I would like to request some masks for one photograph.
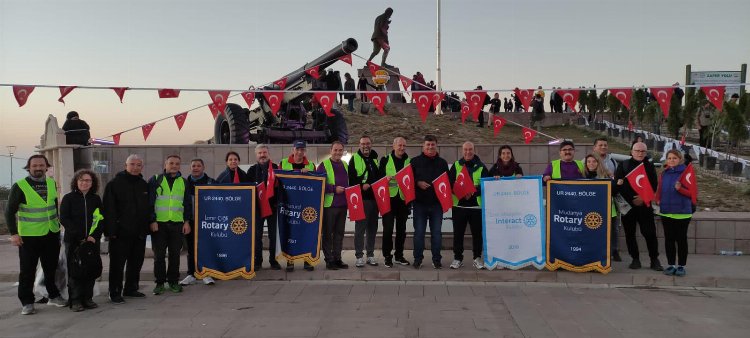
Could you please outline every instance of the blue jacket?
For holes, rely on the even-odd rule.
[[[679,182],[680,177],[686,168],[686,166],[682,164],[675,167],[668,168],[662,173],[659,185],[659,192],[658,196],[660,200],[659,206],[662,214],[692,214],[692,202],[689,191],[684,186],[679,191],[674,188],[675,183]]]

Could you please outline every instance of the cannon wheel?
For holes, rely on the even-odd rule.
[[[248,113],[240,105],[228,103],[226,106],[224,114],[217,116],[215,123],[214,138],[216,144],[248,144],[250,139],[249,134],[250,126]]]

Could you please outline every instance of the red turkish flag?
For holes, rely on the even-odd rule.
[[[352,56],[351,54],[347,54],[338,58],[338,60],[340,60],[346,63],[350,64],[350,66],[353,65],[352,60]]]
[[[399,75],[400,80],[403,86],[405,91],[411,91],[411,86],[413,82],[413,80],[409,78],[402,75]]]
[[[429,112],[430,107],[432,103],[432,96],[430,92],[425,92],[419,91],[421,92],[413,92],[412,95],[415,101],[417,109],[423,122],[425,122]]]
[[[179,97],[180,89],[158,89],[158,92],[159,98],[175,98]]]
[[[174,116],[174,118],[178,128],[178,130],[182,130],[181,129],[184,124],[187,117],[188,112],[187,111]]]
[[[680,145],[684,145],[686,140],[686,133],[683,133],[683,134],[680,141]]]
[[[557,90],[557,93],[562,97],[563,101],[563,102],[567,103],[569,107],[574,111],[572,112],[577,112],[576,107],[577,102],[578,102],[580,90]]]
[[[365,93],[368,99],[378,110],[381,114],[381,115],[385,115],[384,110],[384,106],[387,100],[387,93],[377,92],[367,92]]]
[[[432,186],[439,201],[442,207],[443,213],[447,212],[452,206],[452,193],[450,183],[448,178],[448,174],[449,173],[445,172],[442,174],[432,182]]]
[[[260,184],[256,185],[257,194],[257,198],[260,205],[260,209],[261,217],[265,218],[271,215],[272,211],[269,200],[270,197],[267,196],[267,191],[265,182],[261,182]]]
[[[633,131],[634,130],[634,126],[632,120],[630,120],[628,121],[628,125],[627,127],[629,131]]]
[[[59,86],[60,93],[61,95],[59,99],[58,98],[58,102],[65,104],[64,99],[64,97],[68,95],[71,91],[77,87],[75,86]]]
[[[445,98],[445,93],[441,92],[433,92],[431,93],[432,97],[432,103],[434,108],[436,109],[440,106],[442,102]]]
[[[215,104],[212,103],[208,105],[208,107],[215,121],[218,115],[222,113]]]
[[[614,96],[629,110],[630,110],[630,104],[632,96],[632,92],[633,92],[632,88],[612,88],[614,89],[610,89],[610,94]]]
[[[404,196],[404,201],[406,205],[415,199],[415,189],[414,184],[415,184],[413,171],[411,165],[407,165],[399,171],[398,171],[395,177],[397,181],[399,188]]]
[[[486,95],[486,91],[467,91],[465,93],[466,99],[470,106],[470,112],[475,120],[477,120],[479,115],[483,108]]]
[[[642,163],[625,176],[632,188],[641,198],[647,206],[650,206],[651,201],[654,201],[655,195],[653,188],[650,183],[645,170],[643,163]],[[645,179],[645,182],[642,181]]]
[[[113,141],[115,145],[119,145],[120,141],[121,133],[116,133],[118,134],[113,135]]]
[[[697,204],[697,199],[698,191],[697,186],[696,177],[692,163],[689,163],[686,167],[679,179],[680,184],[684,187],[690,191],[693,206]]]
[[[501,117],[493,115],[493,120],[494,134],[495,138],[499,133],[502,128],[507,122],[507,120]]]
[[[471,109],[469,103],[464,100],[463,102],[462,100],[460,104],[461,108],[461,123],[464,124],[466,119],[469,117]]]
[[[113,89],[119,98],[121,103],[122,103],[124,96],[125,91],[129,89],[128,87],[111,87],[111,89]]]
[[[467,166],[463,166],[461,170],[458,174],[453,187],[453,193],[458,199],[462,199],[467,196],[471,194],[476,192],[476,188],[474,185],[472,177],[468,171]]]
[[[520,90],[516,88],[514,91],[515,95],[519,98],[525,111],[528,112],[529,110],[530,104],[534,96],[534,89],[530,89]]]
[[[669,109],[671,101],[671,98],[673,94],[674,90],[673,88],[650,88],[651,93],[657,100],[662,110],[664,117],[667,118],[669,114]]]
[[[226,105],[228,97],[230,93],[230,91],[209,91],[208,93],[212,100],[214,104],[215,104],[219,111],[223,113],[225,110]]]
[[[16,99],[19,105],[19,107],[21,107],[26,104],[28,97],[33,91],[36,88],[33,86],[13,86],[13,92]]]
[[[305,74],[306,73],[315,79],[319,79],[320,78],[319,69],[319,65],[316,65],[312,67],[305,70]]]
[[[264,91],[263,94],[265,98],[267,103],[271,109],[273,115],[275,116],[280,108],[284,93],[280,91]]]
[[[320,104],[324,111],[327,116],[331,117],[336,116],[330,112],[336,101],[336,92],[314,92],[314,100]]]
[[[247,91],[246,92],[242,92],[241,95],[245,101],[248,105],[248,108],[250,108],[254,102],[255,100],[255,92]]]
[[[716,107],[719,112],[723,111],[723,105],[725,94],[725,86],[705,86],[700,88],[705,94],[707,99]]]
[[[280,90],[284,90],[286,88],[287,82],[287,78],[285,77],[282,78],[277,80],[272,83],[276,84],[279,88]]]
[[[370,72],[373,77],[377,74],[376,73],[380,68],[381,67],[375,64],[370,61],[368,61],[367,64],[368,67]]]
[[[529,128],[523,127],[522,129],[522,133],[524,138],[525,144],[528,144],[533,140],[537,133],[536,130],[531,129]]]
[[[364,202],[363,204],[361,189],[359,185],[356,185],[345,188],[345,194],[346,196],[349,215],[349,219],[352,221],[357,221],[365,219],[366,217],[364,209]]]
[[[155,125],[156,122],[153,122],[142,126],[142,130],[144,138],[144,141],[146,141],[152,130]]]
[[[380,216],[386,214],[391,211],[390,200],[389,182],[385,176],[371,185],[371,188],[374,194],[375,200],[377,204]]]
[[[268,199],[272,198],[275,194],[275,174],[273,166],[272,161],[269,160],[268,165],[268,171],[267,180],[268,184],[267,187],[269,188],[267,193],[267,197]]]

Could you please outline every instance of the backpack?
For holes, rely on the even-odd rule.
[[[85,241],[77,247],[71,258],[71,271],[68,272],[76,279],[89,280],[94,280],[98,278],[102,275],[102,260],[96,247],[96,243]]]

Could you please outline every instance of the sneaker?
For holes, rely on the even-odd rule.
[[[449,269],[458,269],[463,266],[463,265],[462,261],[458,260],[453,260],[449,267],[451,268]]]
[[[406,266],[410,265],[410,262],[405,259],[406,258],[401,257],[397,257],[396,259],[395,257],[395,262],[401,265],[405,265]]]
[[[622,260],[622,259],[618,251],[614,251],[612,255],[612,260],[616,262],[621,262]]]
[[[642,267],[640,261],[638,259],[634,259],[629,266],[630,269],[640,269]]]
[[[348,264],[344,263],[342,260],[338,260],[334,262],[335,266],[339,269],[347,269],[349,268]]]
[[[362,257],[360,257],[356,259],[355,266],[358,267],[364,267],[365,265],[365,259]]]
[[[90,299],[87,300],[82,303],[84,304],[82,304],[85,309],[93,309],[98,307],[98,304],[94,302]]]
[[[280,265],[277,261],[273,260],[274,261],[270,261],[270,263],[271,269],[276,270],[281,270],[281,266]]]
[[[309,264],[310,263],[305,262],[304,265],[304,270],[309,271],[314,271],[315,269],[315,267],[314,266]],[[347,267],[348,269],[348,266]]]
[[[485,267],[481,258],[482,257],[478,257],[473,260],[473,265],[476,269],[481,270],[485,268]]]
[[[214,279],[212,277],[208,276],[207,276],[203,278],[203,281],[204,285],[214,285],[215,283]]]
[[[675,266],[671,265],[664,269],[664,274],[669,276],[671,275],[675,275],[676,270]]]
[[[60,296],[57,296],[59,297],[49,299],[47,303],[47,305],[49,305],[59,307],[63,307],[67,306],[67,301]]]
[[[287,272],[293,272],[294,270],[294,264],[290,262],[287,262],[286,271]]]
[[[655,271],[663,271],[663,268],[661,264],[658,259],[652,259],[650,264],[650,268]]]
[[[440,262],[433,262],[433,268],[436,269],[442,269],[442,263]]]
[[[179,282],[180,285],[184,285],[185,286],[194,284],[197,280],[193,275],[188,275],[188,276],[183,279],[183,280]]]
[[[338,269],[333,262],[326,262],[326,269],[331,270],[338,270]]]
[[[171,292],[175,293],[179,293],[183,291],[183,289],[181,285],[177,283],[169,283],[169,288]]]
[[[367,265],[373,266],[377,266],[379,265],[376,258],[374,257],[368,257],[367,260]]]
[[[674,274],[676,276],[677,276],[681,277],[686,275],[686,271],[684,266],[678,266]]]
[[[84,306],[80,303],[76,302],[71,305],[70,310],[74,312],[79,312],[84,311]]]
[[[142,293],[138,291],[125,291],[127,292],[123,292],[123,296],[131,298],[145,298],[145,294]]]
[[[385,259],[385,263],[384,263],[387,268],[392,268],[393,266],[393,259],[390,257],[386,257]]]
[[[35,309],[33,304],[25,304],[27,305],[23,305],[21,313],[23,315],[31,315],[36,313]]]
[[[157,284],[153,290],[153,294],[156,295],[160,295],[164,293],[165,292],[165,288],[163,283],[159,283],[161,284]]]
[[[118,295],[110,295],[109,297],[110,301],[114,304],[124,304],[125,302],[122,296]]]
[[[420,269],[422,265],[422,262],[420,261],[415,260],[413,265],[414,269]]]

